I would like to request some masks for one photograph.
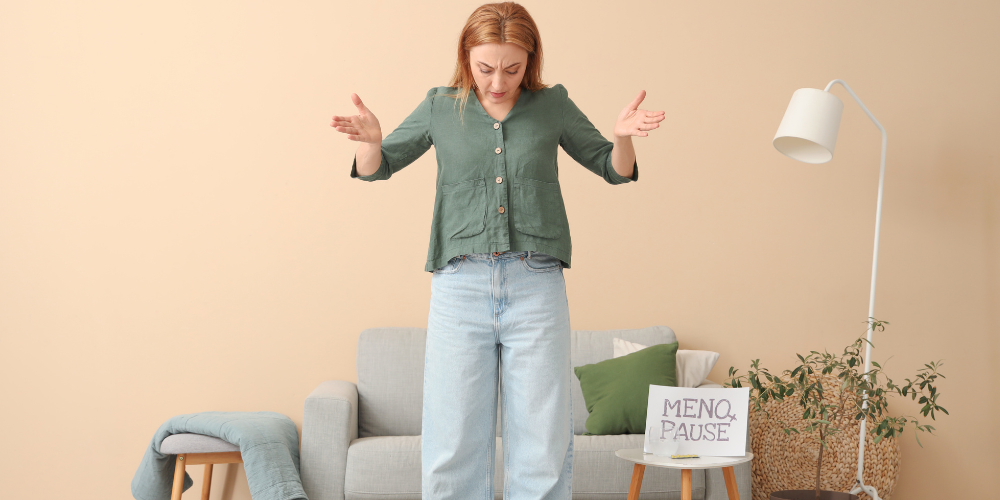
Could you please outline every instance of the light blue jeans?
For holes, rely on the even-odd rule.
[[[427,500],[494,500],[493,488],[498,377],[502,374],[501,401],[505,485],[504,500],[571,500],[573,459],[573,423],[571,394],[570,327],[562,265],[559,259],[533,251],[459,255],[434,272],[427,334],[423,394],[422,437],[422,499]]]

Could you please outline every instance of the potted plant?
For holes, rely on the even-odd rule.
[[[814,437],[818,451],[816,463],[816,481],[814,490],[790,490],[771,493],[771,500],[784,499],[859,498],[854,495],[820,490],[820,477],[824,449],[829,446],[829,439],[855,420],[867,419],[866,427],[876,443],[883,439],[901,435],[907,424],[912,423],[915,429],[933,434],[934,427],[919,423],[915,417],[887,415],[890,397],[894,395],[907,396],[923,405],[919,413],[934,419],[937,411],[948,414],[947,410],[936,403],[940,395],[935,384],[938,377],[945,378],[938,370],[943,363],[939,361],[925,364],[912,380],[907,377],[905,385],[898,385],[885,375],[881,366],[872,360],[866,373],[862,348],[871,343],[862,335],[838,355],[827,352],[812,351],[807,355],[797,354],[799,364],[778,376],[761,367],[758,359],[753,360],[746,375],[738,375],[738,370],[730,366],[727,387],[750,387],[750,401],[755,412],[762,412],[769,418],[765,404],[769,401],[783,401],[789,397],[802,408],[801,420],[780,423],[786,435],[804,433]],[[869,327],[874,331],[883,331],[888,322],[869,319]]]

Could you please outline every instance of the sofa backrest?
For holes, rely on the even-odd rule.
[[[380,436],[419,435],[421,431],[423,377],[426,328],[366,328],[359,337],[357,357],[359,408],[359,437]],[[571,359],[573,367],[600,362],[613,357],[612,338],[617,337],[632,342],[648,345],[676,342],[676,336],[670,328],[663,326],[654,326],[640,329],[593,331],[574,330],[571,334]],[[579,381],[573,374],[573,396],[574,433],[580,435],[586,431],[585,422],[588,415]],[[501,437],[502,421],[498,401],[496,435]]]

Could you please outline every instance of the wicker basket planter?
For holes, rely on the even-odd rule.
[[[792,422],[800,419],[803,409],[792,398],[781,401],[770,401],[763,406],[771,415],[770,419],[762,412],[750,411],[751,447],[755,459],[751,462],[753,500],[786,499],[815,500],[816,467],[819,448],[817,436],[804,433],[785,435],[781,421]],[[830,447],[824,451],[821,474],[821,488],[832,493],[850,491],[855,484],[860,421],[838,422],[843,431],[827,438]],[[876,445],[871,434],[866,434],[864,481],[877,489],[882,499],[889,500],[897,480],[900,462],[900,447],[896,438],[886,438]],[[867,494],[862,493],[857,496],[841,493],[831,496],[820,496],[825,500],[857,498],[871,500]],[[803,490],[808,496],[775,496],[790,490]],[[831,375],[824,378],[824,384],[836,384],[836,378]],[[832,400],[834,390],[823,396]]]

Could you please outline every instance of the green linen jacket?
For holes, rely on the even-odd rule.
[[[434,144],[437,158],[437,180],[430,241],[425,271],[432,271],[443,266],[453,257],[464,254],[511,251],[536,251],[554,256],[570,268],[572,248],[568,220],[558,178],[557,145],[561,146],[570,157],[611,184],[620,184],[638,180],[637,161],[631,178],[620,176],[612,166],[613,143],[603,136],[569,97],[564,85],[558,84],[536,91],[522,89],[515,104],[502,121],[489,116],[474,93],[470,95],[464,110],[464,123],[458,113],[458,99],[445,94],[457,95],[456,87],[438,87],[428,90],[426,97],[408,117],[381,142],[382,161],[376,172],[367,176],[358,176],[355,156],[350,177],[366,181],[385,180],[417,159]]]

